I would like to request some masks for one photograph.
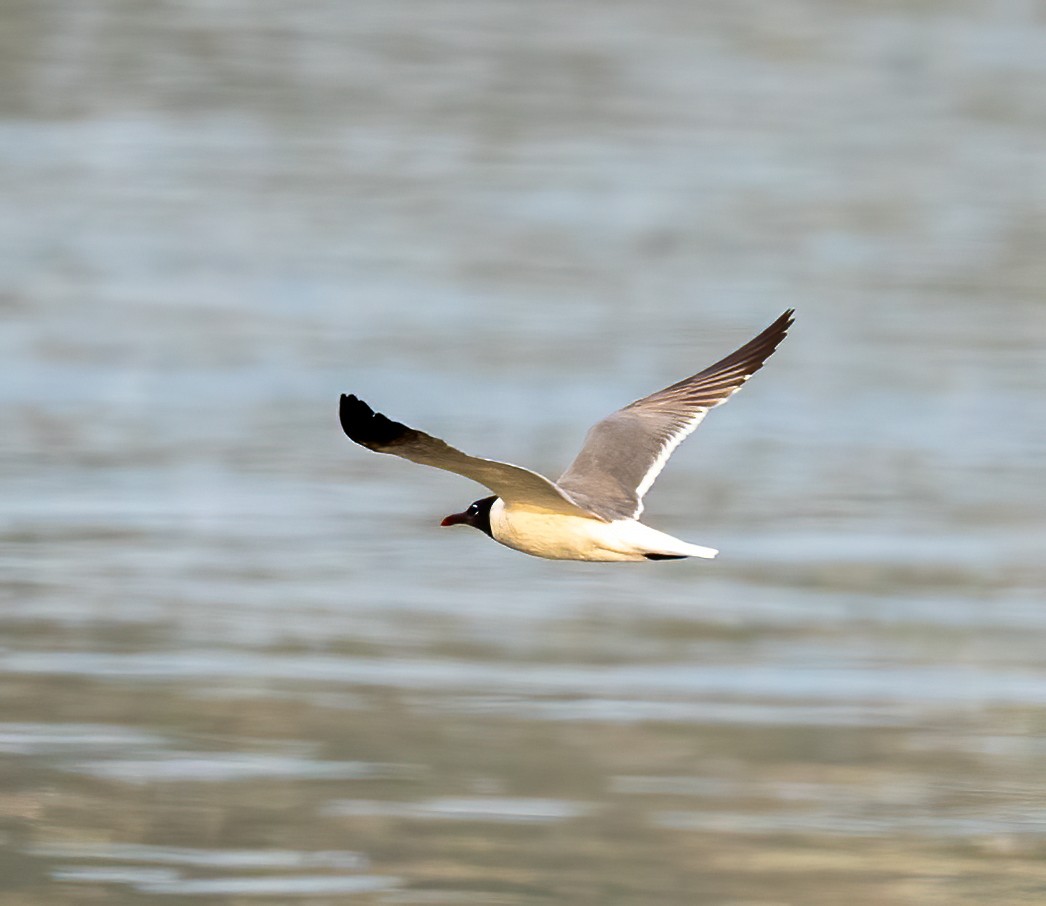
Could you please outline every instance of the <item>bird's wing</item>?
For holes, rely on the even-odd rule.
[[[437,438],[394,421],[379,413],[354,395],[343,395],[340,404],[340,421],[345,434],[353,441],[373,451],[395,455],[413,462],[456,473],[483,485],[507,503],[516,506],[570,515],[592,517],[592,513],[577,505],[549,479],[535,472],[512,464],[470,456]]]
[[[674,450],[699,424],[710,409],[723,403],[759,369],[780,343],[793,321],[794,310],[789,309],[762,333],[736,351],[705,370],[628,405],[595,424],[588,433],[581,451],[556,484],[581,506],[608,520],[638,518],[643,508],[642,500]]]

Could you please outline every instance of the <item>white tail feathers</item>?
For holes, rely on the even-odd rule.
[[[672,556],[712,559],[718,554],[718,549],[692,544],[650,527],[634,521],[623,521],[610,524],[618,528],[622,535],[626,535],[634,551],[644,556],[649,553]]]
[[[719,552],[717,549],[697,545],[685,544],[683,546],[689,556],[711,559],[715,558]]]

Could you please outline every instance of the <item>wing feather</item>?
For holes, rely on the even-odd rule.
[[[580,505],[607,519],[638,518],[643,508],[642,499],[676,448],[701,422],[709,410],[725,402],[759,369],[782,341],[793,321],[794,309],[789,309],[753,340],[706,369],[628,405],[600,421],[589,430],[580,453],[555,484]]]
[[[395,455],[413,462],[461,475],[484,486],[508,503],[518,506],[572,515],[593,515],[577,505],[549,479],[535,472],[512,464],[470,456],[435,437],[392,420],[374,410],[356,396],[342,394],[339,413],[343,430],[351,440],[373,451]]]

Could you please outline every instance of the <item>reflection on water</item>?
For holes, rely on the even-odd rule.
[[[202,879],[188,879],[180,877],[176,872],[160,869],[135,868],[125,869],[66,867],[52,872],[55,881],[97,885],[128,885],[141,893],[168,896],[207,896],[313,897],[335,894],[350,894],[383,891],[396,886],[399,879],[376,876],[289,876],[267,875],[260,877],[217,877]]]
[[[417,803],[398,803],[368,800],[348,800],[329,804],[325,810],[326,814],[346,816],[390,816],[416,819],[453,820],[504,823],[536,823],[555,822],[576,816],[590,810],[582,804],[550,799],[490,797],[448,798],[444,797]]]
[[[398,879],[364,874],[369,862],[362,854],[346,852],[297,852],[282,850],[215,850],[136,845],[114,845],[83,842],[76,844],[42,844],[31,848],[30,853],[55,861],[58,866],[50,872],[55,881],[110,885],[126,885],[142,893],[207,896],[228,895],[303,896],[380,891],[397,886]],[[197,870],[240,870],[264,872],[261,876],[186,878],[178,870],[148,867],[152,865],[175,865]],[[290,870],[313,870],[357,873],[283,876],[267,872]],[[116,862],[113,866],[61,864],[61,860]]]
[[[279,777],[352,779],[381,775],[380,766],[349,762],[317,762],[305,758],[249,753],[225,753],[204,755],[190,752],[170,752],[161,756],[144,759],[115,759],[104,761],[77,762],[70,766],[72,770],[122,782],[143,783],[170,781],[224,782],[257,777]]]
[[[800,2],[760,9],[676,2],[569,5],[439,0],[363,5],[121,5],[93,0],[57,14],[44,3],[12,6],[0,31],[0,205],[0,408],[0,568],[5,592],[0,621],[0,899],[15,906],[193,901],[395,904],[964,904],[1041,902],[1046,883],[1042,767],[1046,713],[1046,505],[1044,167],[1040,94],[1046,28],[1026,3],[904,9]],[[790,305],[799,309],[795,330],[765,370],[678,452],[647,501],[651,524],[724,553],[715,562],[599,566],[530,560],[437,522],[479,495],[464,481],[351,448],[337,430],[337,394],[349,390],[468,449],[557,473],[595,418],[732,350]]]
[[[246,850],[217,850],[165,847],[141,845],[113,845],[82,842],[78,844],[41,844],[30,849],[33,854],[57,858],[88,860],[101,860],[150,864],[194,866],[207,868],[286,869],[292,868],[359,869],[367,868],[367,861],[361,854],[344,852],[297,852],[271,849],[254,851]]]

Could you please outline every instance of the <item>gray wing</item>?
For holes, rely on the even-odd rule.
[[[699,424],[710,409],[723,403],[759,369],[780,343],[793,321],[794,310],[789,309],[762,333],[733,353],[705,370],[634,402],[600,421],[590,429],[581,451],[556,484],[580,505],[607,520],[638,518],[643,508],[642,500],[674,450]]]
[[[356,396],[342,394],[340,405],[340,419],[343,430],[351,440],[375,452],[392,454],[414,462],[462,475],[486,487],[506,502],[519,506],[572,515],[593,516],[578,506],[550,480],[533,471],[507,463],[470,456],[437,438],[394,421],[375,411]]]

